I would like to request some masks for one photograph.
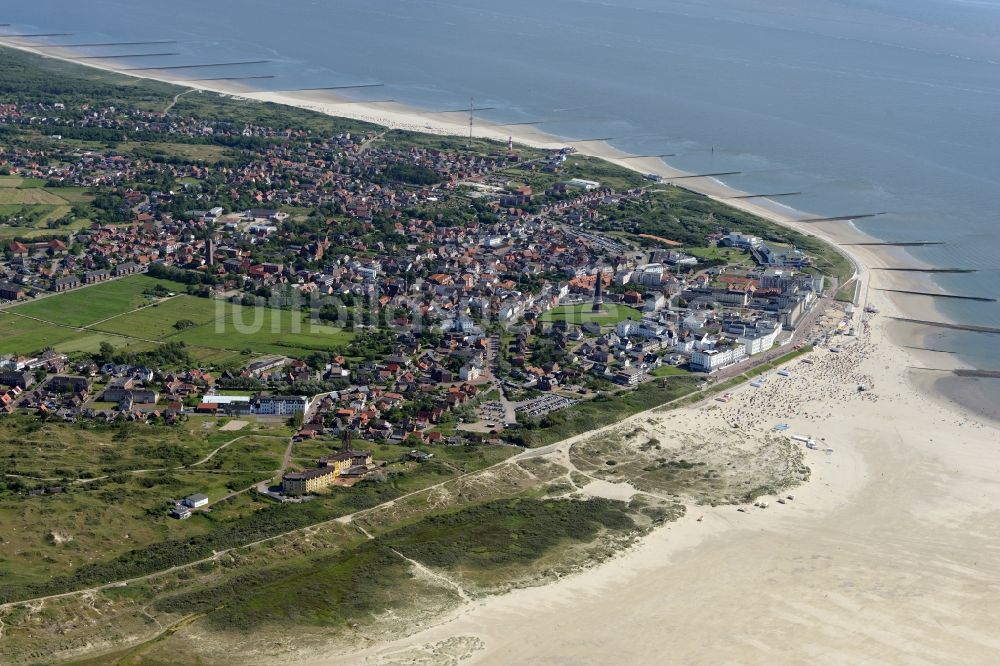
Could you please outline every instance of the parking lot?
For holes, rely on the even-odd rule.
[[[477,413],[481,419],[491,423],[503,423],[505,419],[505,411],[503,405],[498,401],[490,401],[481,404],[477,409]]]
[[[568,407],[574,404],[578,401],[567,398],[557,395],[544,395],[530,400],[514,403],[515,409],[518,413],[524,414],[530,416],[543,416],[548,413]]]

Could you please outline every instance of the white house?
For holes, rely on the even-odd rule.
[[[629,386],[634,386],[639,384],[644,373],[640,369],[632,367],[626,367],[614,374],[614,379],[617,383]]]
[[[636,336],[648,339],[658,337],[665,334],[667,329],[658,323],[645,320],[625,320],[621,321],[616,325],[615,332],[619,337],[624,338],[632,336]]]
[[[479,379],[482,375],[482,369],[475,364],[469,363],[464,365],[460,368],[459,375],[460,379],[463,381],[473,382]]]
[[[746,331],[736,339],[745,346],[747,355],[752,356],[767,350],[773,347],[781,328],[779,324],[770,324],[766,325],[759,325],[755,328],[747,328]]]
[[[184,506],[191,508],[199,508],[208,504],[208,497],[204,494],[194,494],[184,499],[183,502]]]
[[[722,239],[724,244],[739,248],[746,249],[756,248],[762,245],[762,241],[759,237],[736,232],[732,232]]]
[[[636,273],[633,277],[633,281],[644,286],[658,286],[662,284],[665,273],[669,274],[669,272],[663,264],[655,263],[653,264],[647,264],[636,269]]]
[[[643,311],[648,312],[657,312],[665,308],[667,304],[667,300],[664,294],[660,292],[652,292],[645,295],[644,298]]]
[[[690,364],[692,371],[711,373],[720,369],[736,363],[746,358],[746,347],[742,345],[736,345],[729,347],[713,347],[694,351],[691,356]]]

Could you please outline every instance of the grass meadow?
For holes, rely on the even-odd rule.
[[[30,353],[48,347],[65,352],[95,352],[105,340],[119,349],[146,350],[161,342],[179,341],[188,346],[192,355],[203,363],[226,363],[248,351],[251,355],[276,354],[301,356],[317,350],[327,351],[343,349],[353,338],[352,331],[313,322],[306,313],[278,309],[249,307],[183,294],[159,300],[148,298],[143,292],[157,284],[178,292],[185,288],[180,284],[143,275],[136,275],[64,293],[45,297],[0,311],[0,353]]]
[[[643,314],[635,308],[619,304],[605,303],[600,313],[592,313],[592,303],[585,304],[560,306],[542,314],[539,319],[543,322],[553,322],[565,320],[572,324],[578,325],[588,322],[595,322],[602,326],[613,326],[620,321],[627,319],[640,320]]]

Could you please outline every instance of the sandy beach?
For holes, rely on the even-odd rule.
[[[316,654],[310,663],[506,664],[799,663],[995,663],[1000,657],[1000,490],[1000,450],[997,426],[925,390],[932,380],[910,367],[955,367],[957,362],[907,350],[894,341],[890,316],[898,314],[928,320],[944,320],[927,297],[888,298],[871,287],[934,289],[932,283],[917,276],[871,271],[878,266],[914,263],[899,249],[847,246],[860,272],[859,337],[846,339],[839,354],[822,349],[810,355],[814,363],[791,362],[791,377],[771,376],[764,388],[741,387],[729,403],[708,402],[668,412],[636,415],[616,428],[643,418],[665,443],[712,423],[738,429],[748,438],[764,438],[776,423],[789,423],[788,433],[811,434],[822,446],[804,452],[812,480],[792,491],[796,499],[767,507],[689,507],[687,517],[658,529],[612,561],[551,584],[470,602],[446,617],[396,642],[359,646],[355,654]],[[426,114],[396,104],[345,104],[324,96],[259,93],[213,85],[211,91],[288,104],[407,130],[462,135],[468,132],[467,115]],[[725,200],[730,204],[840,245],[866,239],[847,223],[799,223],[804,214],[760,200]],[[579,152],[667,178],[683,174],[657,159],[622,160],[628,155],[600,143],[581,143]],[[515,129],[476,123],[475,135],[543,147],[562,147],[566,142],[523,127]],[[741,193],[710,178],[682,180],[687,188],[721,200]],[[592,433],[562,442],[551,456],[561,456]],[[861,326],[862,307],[868,301],[882,309]],[[43,54],[70,59],[70,54],[46,50]],[[861,381],[873,390],[858,393]]]

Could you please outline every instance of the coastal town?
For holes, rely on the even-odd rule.
[[[484,577],[484,591],[542,576],[538,563],[583,567],[576,546],[612,551],[687,511],[681,501],[761,506],[761,490],[792,487],[809,477],[802,456],[822,439],[788,440],[761,420],[792,417],[739,394],[743,383],[761,395],[806,381],[815,348],[847,368],[864,330],[854,266],[827,244],[686,189],[562,148],[426,137],[289,110],[277,116],[229,98],[176,97],[173,91],[149,101],[142,94],[105,104],[80,95],[25,92],[0,107],[0,433],[7,448],[1,463],[0,508],[12,517],[6,562],[25,572],[0,589],[0,617],[18,641],[37,632],[15,615],[27,599],[72,598],[80,589],[137,591],[146,579],[154,615],[204,611],[200,595],[227,599],[234,610],[221,627],[243,626],[247,594],[259,594],[277,614],[289,608],[271,589],[294,585],[283,567],[301,566],[318,580],[345,566],[352,576],[329,616],[354,620],[390,585],[413,593],[412,562],[465,562]],[[693,403],[710,404],[710,440],[683,454],[659,434],[637,443],[640,456],[593,435],[643,414]],[[102,630],[84,623],[59,642],[72,651]],[[850,400],[870,401],[874,378],[849,373],[860,385]],[[639,483],[643,501],[631,501],[602,485],[628,487]],[[432,545],[434,555],[411,556],[398,539]],[[245,575],[271,582],[234,588]]]
[[[995,341],[1000,331],[994,119],[1000,112],[996,2],[634,3],[212,2],[134,3],[45,1],[4,7],[0,48],[0,664],[464,666],[475,664],[992,664],[1000,661],[1000,483],[1000,380]]]
[[[226,307],[290,312],[295,325],[342,333],[325,346],[321,336],[299,353],[259,354],[251,347],[213,364],[198,363],[196,349],[184,343],[188,330],[213,326],[226,347],[241,348],[241,332],[187,319],[181,307],[162,348],[140,364],[117,359],[110,341],[93,352],[23,347],[1,359],[2,412],[24,410],[46,419],[173,423],[189,414],[296,420],[295,440],[331,437],[421,445],[520,442],[518,433],[560,410],[671,375],[707,377],[806,342],[795,331],[822,310],[838,279],[816,270],[808,253],[711,220],[688,244],[648,233],[605,233],[625,221],[630,205],[647,205],[666,186],[639,184],[619,190],[599,181],[573,177],[574,150],[489,152],[383,147],[376,132],[317,137],[302,130],[186,118],[138,109],[53,102],[0,105],[0,125],[41,137],[30,142],[14,141],[0,150],[0,166],[9,185],[36,184],[41,192],[75,192],[88,207],[47,223],[52,235],[33,231],[28,213],[5,218],[15,235],[4,245],[0,289],[6,322],[27,316],[21,304],[87,297],[102,286],[140,276],[162,280],[143,291],[143,306],[187,302],[226,316]],[[135,151],[85,149],[65,138],[95,132],[128,132],[149,141],[213,140],[234,147],[222,168],[180,157],[139,157]],[[371,470],[351,464],[290,473],[281,484],[297,496],[319,485],[299,478],[357,477]],[[81,330],[129,335],[91,322]],[[528,184],[542,176],[542,191]],[[19,224],[32,232],[18,238]]]

